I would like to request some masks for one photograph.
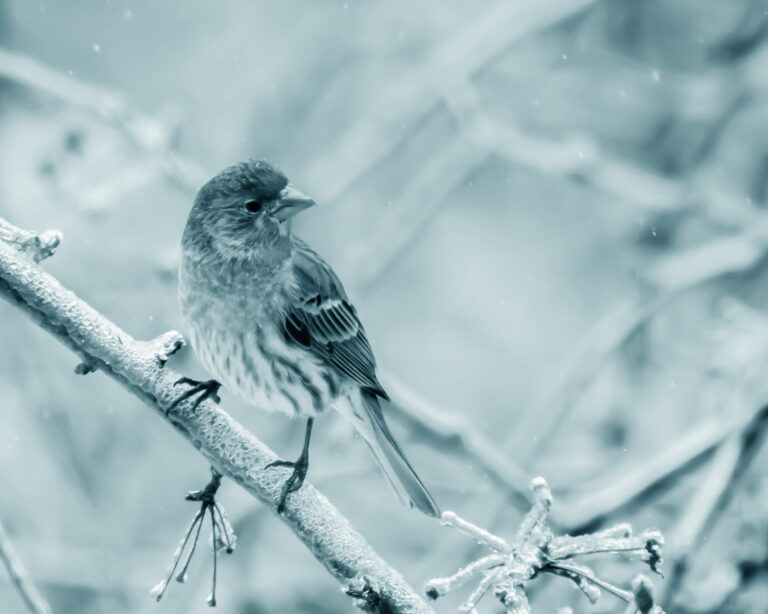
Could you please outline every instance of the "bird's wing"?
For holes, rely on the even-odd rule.
[[[284,319],[284,332],[287,340],[302,347],[334,368],[340,373],[376,395],[389,398],[377,380],[375,358],[355,309],[348,299],[340,281],[328,264],[305,244],[298,242],[293,256],[293,275],[295,283],[295,291]]]

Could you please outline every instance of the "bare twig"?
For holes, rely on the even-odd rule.
[[[1,521],[0,523],[0,557],[8,572],[12,582],[23,599],[29,610],[34,614],[51,614],[51,607],[35,586],[26,570],[17,555],[7,535]]]
[[[647,599],[650,594],[649,583],[642,582],[643,590],[628,590],[617,587],[599,577],[588,567],[571,563],[569,559],[584,555],[602,553],[622,553],[639,556],[658,574],[661,561],[662,534],[655,530],[648,530],[635,537],[627,524],[593,534],[574,537],[554,535],[548,525],[549,513],[553,500],[544,478],[535,478],[531,484],[533,506],[521,522],[514,541],[509,542],[459,517],[454,512],[443,512],[441,519],[444,524],[455,527],[494,552],[471,563],[449,577],[434,579],[428,582],[425,589],[428,596],[435,599],[465,584],[478,574],[483,576],[476,589],[458,611],[465,613],[472,612],[484,594],[492,588],[509,613],[528,614],[530,610],[526,590],[531,580],[541,573],[551,573],[572,580],[592,603],[599,598],[601,588],[640,609],[648,606]],[[638,601],[638,594],[645,600],[642,605]]]
[[[103,371],[152,408],[156,414],[167,421],[201,453],[219,473],[233,480],[276,512],[284,475],[280,472],[263,470],[265,466],[276,459],[275,454],[213,402],[202,402],[194,412],[190,402],[181,403],[175,411],[166,417],[166,410],[179,394],[173,383],[179,379],[179,374],[161,366],[162,357],[147,344],[139,342],[61,285],[58,281],[8,244],[0,242],[0,295],[75,352],[84,363]],[[392,612],[432,612],[431,608],[408,586],[397,572],[381,559],[337,509],[308,482],[288,498],[284,513],[279,517],[305,544],[326,569],[346,587],[367,577],[375,584],[377,599]]]
[[[210,516],[212,532],[213,568],[212,589],[207,600],[208,605],[212,607],[216,605],[217,557],[219,551],[223,550],[230,555],[234,550],[236,539],[233,529],[222,509],[216,501],[215,497],[221,484],[222,475],[217,472],[215,468],[211,468],[212,477],[208,484],[202,489],[188,493],[186,500],[202,503],[199,509],[196,513],[184,537],[175,552],[166,577],[152,589],[151,593],[158,602],[162,599],[186,549],[185,561],[176,577],[177,582],[182,583],[186,582],[188,578],[188,569],[197,547],[206,514]],[[194,537],[190,549],[185,548],[194,532]]]

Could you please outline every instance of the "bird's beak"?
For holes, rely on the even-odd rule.
[[[282,221],[285,221],[291,218],[301,211],[315,205],[315,201],[310,198],[295,188],[289,183],[280,193],[275,206],[272,211],[273,215]]]

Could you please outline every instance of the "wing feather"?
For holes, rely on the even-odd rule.
[[[376,363],[370,344],[354,307],[348,300],[341,283],[328,264],[305,244],[297,240],[293,261],[295,288],[295,295],[287,309],[284,324],[284,332],[287,340],[300,345],[331,366],[341,375],[352,380],[368,391],[384,398],[389,398],[376,378]]]

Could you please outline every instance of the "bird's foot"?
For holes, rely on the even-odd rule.
[[[164,580],[152,589],[152,594],[159,602],[165,593],[169,584],[186,550],[185,559],[181,569],[176,576],[177,582],[184,583],[188,579],[187,571],[199,540],[203,522],[207,513],[210,517],[213,536],[213,575],[212,590],[207,601],[209,606],[216,606],[217,552],[223,549],[228,553],[232,553],[235,547],[236,537],[223,509],[215,500],[215,496],[221,484],[221,474],[211,467],[212,478],[203,489],[189,492],[185,500],[200,502],[200,508],[194,517],[180,545],[177,549],[167,575]],[[194,532],[191,547],[187,547]]]
[[[191,385],[190,389],[186,391],[173,401],[166,411],[166,416],[170,414],[179,404],[195,395],[199,395],[193,404],[192,411],[195,412],[200,404],[207,399],[212,399],[216,404],[220,403],[220,397],[218,393],[221,387],[221,383],[215,380],[200,381],[185,377],[182,377],[174,383],[174,387],[182,384]]]
[[[278,467],[292,467],[293,471],[282,487],[277,509],[278,514],[282,514],[285,508],[285,505],[288,494],[296,491],[301,488],[308,472],[308,455],[303,453],[295,462],[279,460],[268,464],[265,468]]]

